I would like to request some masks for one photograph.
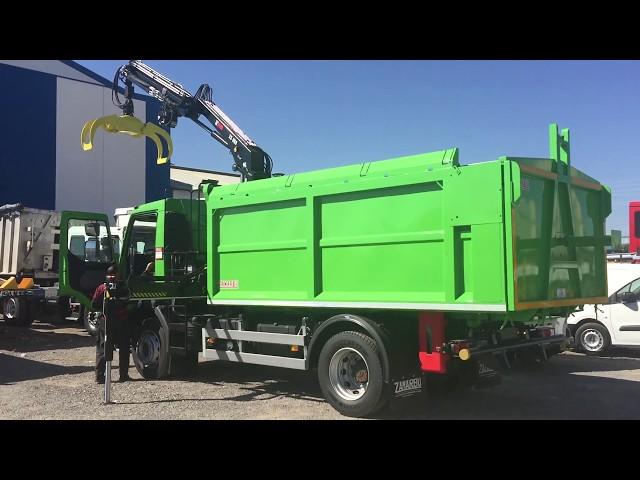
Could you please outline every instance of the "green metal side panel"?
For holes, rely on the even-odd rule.
[[[505,209],[512,208],[512,214],[507,223],[508,234],[513,236],[513,251],[507,257],[508,271],[512,276],[513,288],[509,292],[509,310],[522,310],[605,302],[607,297],[606,280],[606,247],[609,239],[605,235],[605,221],[611,210],[611,195],[607,188],[570,165],[569,158],[568,131],[564,130],[560,136],[557,132],[557,126],[552,125],[551,136],[551,159],[510,158],[512,180],[511,185],[514,190],[510,204]]]
[[[459,166],[456,149],[219,187],[210,186],[205,194],[209,222],[207,234],[208,294],[212,304],[346,307],[455,311],[502,312],[564,307],[602,301],[606,288],[604,223],[612,208],[609,190],[569,164],[568,130],[557,134],[557,126],[551,125],[550,159],[501,158],[496,161]]]
[[[192,297],[202,295],[201,287],[195,282],[182,282],[178,279],[168,279],[164,276],[169,274],[167,270],[168,254],[166,253],[168,237],[183,236],[191,240],[188,246],[190,251],[195,252],[199,251],[204,252],[206,244],[205,208],[204,201],[181,199],[164,199],[137,206],[132,213],[124,240],[123,245],[130,245],[131,226],[136,219],[143,215],[152,214],[156,217],[157,223],[155,235],[155,246],[166,252],[161,256],[155,256],[154,280],[135,278],[129,280],[129,289],[131,297],[135,299],[163,298],[168,297]],[[171,231],[171,225],[167,225],[168,217],[172,213],[179,214],[185,218],[184,226],[191,231]],[[120,271],[124,272],[128,271],[129,251],[123,250],[120,262]],[[203,261],[190,261],[197,269]]]
[[[502,163],[498,161],[461,167],[457,163],[457,150],[447,150],[433,153],[209,189],[206,205],[212,222],[208,238],[209,297],[213,302],[248,303],[337,306],[352,304],[377,307],[452,310],[504,311],[506,307]]]
[[[109,231],[109,221],[106,215],[97,213],[72,211],[63,211],[61,215],[60,228],[58,265],[59,277],[59,281],[58,292],[59,296],[67,296],[76,298],[84,307],[91,309],[91,300],[89,296],[75,289],[71,285],[70,277],[69,254],[69,220],[85,220],[102,222],[107,229],[107,236],[111,243],[111,235]]]

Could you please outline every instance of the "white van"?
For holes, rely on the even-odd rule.
[[[575,312],[568,317],[568,326],[575,339],[575,349],[591,355],[603,353],[609,346],[640,346],[640,311],[639,307],[640,289],[640,265],[624,263],[608,263],[607,267],[609,300],[607,304],[597,305],[585,305],[583,310]]]

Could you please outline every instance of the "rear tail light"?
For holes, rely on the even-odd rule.
[[[550,337],[555,335],[555,331],[554,327],[546,326],[544,327],[538,327],[537,329],[539,333],[539,336],[544,337],[542,338]]]

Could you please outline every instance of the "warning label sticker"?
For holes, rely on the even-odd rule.
[[[239,287],[239,281],[237,280],[220,280],[220,281],[219,285],[220,289],[238,289]]]

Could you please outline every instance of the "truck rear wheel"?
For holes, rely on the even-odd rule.
[[[23,298],[9,297],[3,301],[3,313],[6,324],[10,326],[28,327],[32,324],[33,320],[31,313],[30,305],[27,299]]]
[[[133,355],[134,363],[138,372],[146,379],[162,379],[167,377],[169,373],[169,366],[170,360],[169,347],[166,343],[164,329],[157,320],[153,319],[145,322],[142,327],[137,342],[137,344],[133,350]]]
[[[384,406],[385,402],[383,396],[384,384],[382,363],[378,354],[378,346],[372,338],[362,333],[353,331],[347,331],[336,334],[327,341],[321,351],[318,363],[318,373],[319,383],[325,398],[338,412],[346,416],[355,417],[361,417],[373,414]]]

